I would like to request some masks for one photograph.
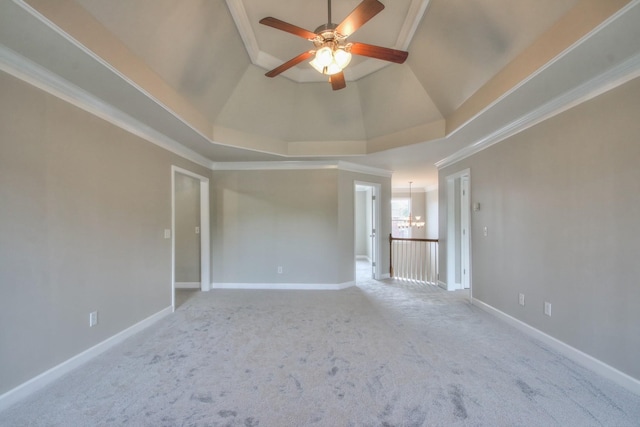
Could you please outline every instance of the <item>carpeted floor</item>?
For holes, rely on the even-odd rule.
[[[177,312],[76,370],[40,392],[0,413],[0,426],[10,426],[414,426],[640,426],[640,397],[586,370],[511,327],[470,305],[464,293],[449,293],[433,287],[367,280],[343,291],[265,291],[223,290],[181,293]]]

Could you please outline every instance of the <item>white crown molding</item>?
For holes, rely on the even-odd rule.
[[[128,132],[146,140],[177,155],[207,168],[211,168],[213,164],[210,160],[186,147],[178,142],[142,123],[125,113],[37,64],[27,59],[2,45],[0,45],[0,70],[44,91],[110,123]]]
[[[626,61],[577,87],[555,98],[536,109],[472,144],[445,158],[434,164],[439,169],[444,168],[454,164],[544,121],[615,88],[635,78],[640,77],[640,54],[632,57]]]
[[[333,169],[384,177],[391,177],[393,172],[386,170],[347,162],[341,161],[266,161],[264,162],[223,162],[214,164],[212,168],[215,171],[238,171],[261,170],[310,170]]]
[[[615,75],[637,66],[638,56],[634,57],[594,78],[572,90],[563,94],[504,127],[499,129],[475,143],[435,163],[438,169],[446,167],[481,151],[536,124],[563,112],[568,109],[616,87],[636,77],[633,71],[629,71],[630,77],[617,79]],[[546,70],[564,58],[604,28],[640,4],[640,0],[633,0],[594,28],[551,60],[467,120],[445,137],[449,139],[479,117],[495,106]],[[612,85],[606,80],[620,80]]]
[[[631,0],[629,3],[607,18],[553,58],[531,74],[519,82],[465,121],[447,135],[447,139],[460,131],[466,126],[474,121],[508,97],[524,86],[571,53],[588,40],[594,35],[614,21],[622,16],[634,7],[640,4],[640,0]]]
[[[338,169],[342,170],[356,173],[360,173],[384,177],[391,177],[393,173],[392,171],[353,163],[341,161],[338,161]]]
[[[394,187],[392,191],[393,191],[394,194],[405,193],[409,194],[410,188],[408,187]],[[415,187],[411,186],[411,192],[414,193],[426,193],[428,188],[424,187]]]
[[[258,56],[260,53],[260,49],[256,38],[245,10],[243,2],[240,0],[226,0],[227,6],[231,14],[239,33],[242,39],[248,54],[254,64],[257,64]]]
[[[33,7],[25,2],[25,0],[11,0],[17,5],[79,49],[119,77],[167,112],[201,137],[212,142],[209,136],[203,133],[177,114],[153,95],[134,81],[127,75],[123,73],[97,54],[63,30]],[[101,104],[108,106],[111,110],[129,118],[134,123],[139,123],[141,132],[145,128],[150,128],[119,110],[101,101]],[[210,168],[211,161],[191,150],[184,148],[196,156],[206,160],[206,164],[197,163]],[[160,136],[167,141],[175,141],[167,136],[153,130],[157,136]],[[88,111],[110,122],[109,118],[101,116],[93,112]],[[127,130],[141,137],[145,138],[132,130],[122,127]],[[154,138],[151,142],[160,146],[157,142],[162,142]],[[55,75],[55,74],[47,70],[48,74]],[[95,99],[99,99],[92,95],[88,95]],[[188,157],[182,156],[190,160],[195,161]],[[110,113],[104,110],[105,115]],[[67,82],[63,78],[59,80]],[[111,123],[115,125],[120,126],[114,122]],[[137,129],[138,125],[133,127]]]
[[[283,63],[286,59],[277,58],[270,54],[261,50],[259,43],[247,14],[242,0],[225,0],[252,63],[267,70],[271,70]],[[420,22],[431,0],[412,0],[409,6],[407,15],[397,37],[396,44],[393,48],[406,50],[410,44]],[[392,64],[368,58],[355,66],[348,67],[345,71],[345,78],[349,81],[354,81],[387,67]],[[297,83],[318,82],[325,82],[327,78],[311,68],[305,70],[298,67],[292,67],[281,75]]]
[[[409,10],[396,42],[396,49],[406,50],[409,46],[416,31],[429,5],[431,0],[413,0],[409,6]]]

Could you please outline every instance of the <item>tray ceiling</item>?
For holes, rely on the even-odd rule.
[[[522,97],[504,113],[492,115],[525,87],[525,83],[557,61],[568,61],[568,52],[587,40],[621,8],[635,11],[638,1],[564,0],[406,0],[384,1],[385,9],[351,36],[350,40],[408,50],[410,56],[402,66],[369,59],[357,60],[346,70],[347,89],[335,92],[304,62],[283,76],[269,79],[263,73],[309,48],[308,41],[257,23],[263,17],[270,15],[310,30],[326,22],[326,2],[318,0],[58,0],[17,0],[0,4],[0,40],[2,44],[166,136],[175,139],[211,161],[341,159],[400,171],[404,168],[418,174],[417,159],[431,175],[417,186],[433,180],[435,162],[482,139],[504,124],[500,118],[527,114],[545,99],[550,100],[587,78],[616,65],[638,50],[635,42],[620,46],[609,43],[606,51],[583,52],[584,58],[605,58],[587,69],[579,69],[573,82],[562,80],[563,85],[543,85],[533,97]],[[334,1],[332,19],[339,22],[360,2],[356,0]],[[169,126],[168,114],[180,124]]]

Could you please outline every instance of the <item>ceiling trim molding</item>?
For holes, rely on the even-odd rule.
[[[104,120],[124,130],[177,155],[209,169],[213,167],[213,162],[176,141],[144,124],[118,109],[26,58],[0,44],[0,70],[78,108]]]
[[[267,161],[263,162],[225,162],[215,163],[212,170],[217,171],[245,171],[268,170],[313,170],[334,169],[371,175],[386,177],[392,177],[392,171],[341,161]]]
[[[418,27],[429,5],[431,0],[413,0],[410,5],[409,10],[396,42],[396,49],[407,50]]]
[[[285,61],[261,50],[257,39],[242,0],[226,0],[226,3],[252,63],[266,70],[270,70],[278,66]],[[431,0],[412,0],[409,6],[408,12],[395,44],[392,48],[407,50]],[[348,81],[354,81],[387,67],[392,64],[377,60],[368,58],[357,65],[349,67],[345,70],[345,76]],[[327,78],[311,68],[304,70],[296,66],[280,74],[295,82],[301,83],[316,82],[324,82]]]
[[[535,71],[503,93],[494,100],[469,117],[464,121],[458,125],[448,133],[447,137],[452,136],[474,121],[509,96],[564,58],[591,38],[595,34],[625,14],[630,10],[640,4],[640,0],[630,0],[627,4],[585,34]],[[452,117],[447,117],[448,120]]]
[[[436,184],[431,184],[433,185],[429,185],[421,187],[411,187],[411,191],[413,192],[420,193],[427,193],[436,190],[438,190],[438,185]],[[393,190],[394,193],[400,193],[398,194],[406,193],[408,194],[410,189],[409,187],[394,187]]]
[[[236,25],[238,31],[242,39],[248,54],[254,64],[256,64],[260,50],[258,43],[245,10],[243,2],[240,0],[226,0],[226,3],[229,10]]]
[[[447,167],[467,158],[525,130],[551,118],[624,84],[632,79],[640,77],[640,54],[637,54],[624,62],[575,88],[555,98],[536,109],[496,131],[455,153],[435,163],[436,168],[441,169]]]

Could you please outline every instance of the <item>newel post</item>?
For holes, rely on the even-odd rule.
[[[392,242],[393,240],[391,232],[389,235],[389,262],[390,260],[389,269],[390,278],[393,278],[394,275],[393,271],[392,254]]]

